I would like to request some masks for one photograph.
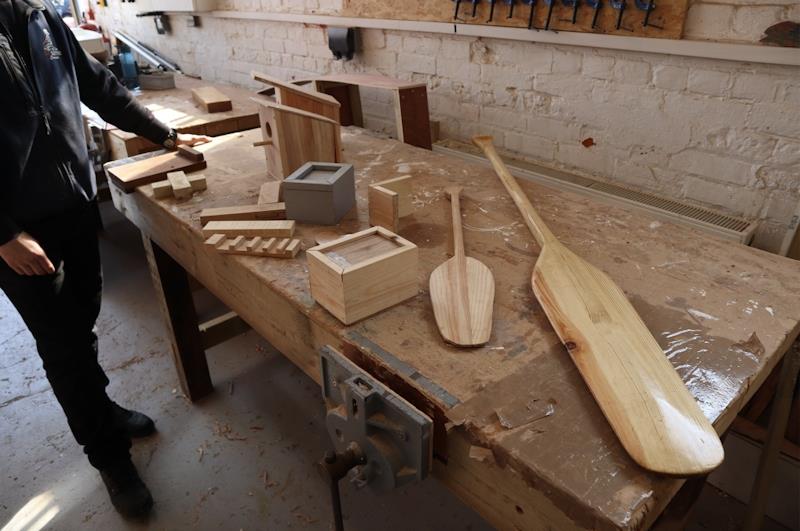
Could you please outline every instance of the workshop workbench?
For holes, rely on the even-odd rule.
[[[176,88],[161,90],[141,90],[136,95],[137,100],[151,110],[157,119],[182,133],[200,134],[215,136],[259,127],[258,110],[257,104],[250,100],[256,93],[242,88],[208,82],[176,74],[175,79]],[[161,148],[134,133],[121,130],[105,122],[94,113],[85,112],[91,121],[105,131],[105,137],[109,153],[109,160],[118,160]],[[192,89],[213,86],[231,98],[232,107],[230,111],[208,113],[192,99]]]
[[[367,184],[406,174],[413,175],[413,215],[403,219],[399,234],[420,246],[419,296],[346,328],[310,298],[305,253],[292,260],[229,256],[205,249],[198,215],[203,208],[256,203],[260,186],[267,178],[263,150],[251,146],[262,138],[259,130],[229,135],[200,148],[206,154],[208,190],[187,201],[155,200],[148,185],[129,195],[111,186],[116,207],[141,230],[168,326],[184,391],[194,400],[213,390],[186,273],[195,278],[313,379],[320,382],[319,351],[325,344],[336,348],[435,420],[434,474],[499,529],[637,529],[650,527],[684,482],[643,471],[626,455],[530,290],[530,275],[539,249],[492,169],[383,138],[352,127],[343,129],[344,157],[355,165],[359,213],[337,227],[343,233],[367,228]],[[800,305],[797,301],[800,267],[796,262],[573,194],[520,182],[556,236],[571,249],[610,275],[624,290],[719,433],[723,433],[797,337],[800,326]],[[438,334],[427,290],[429,273],[448,257],[449,206],[442,188],[453,183],[463,187],[462,208],[467,252],[490,267],[497,282],[493,336],[485,348],[459,349],[446,345]],[[316,226],[297,225],[304,250],[314,245]]]

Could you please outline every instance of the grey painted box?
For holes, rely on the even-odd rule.
[[[317,162],[308,162],[299,168],[283,181],[283,194],[287,219],[308,223],[326,225],[335,225],[356,203],[355,192],[354,171],[353,164]]]

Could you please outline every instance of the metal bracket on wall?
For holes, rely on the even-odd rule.
[[[356,476],[359,482],[379,492],[383,492],[425,479],[431,467],[432,445],[432,420],[390,389],[372,377],[340,353],[327,345],[321,352],[322,388],[327,410],[326,425],[337,452],[345,452],[355,444],[366,459]]]

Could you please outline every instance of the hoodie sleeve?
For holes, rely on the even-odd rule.
[[[9,217],[1,212],[0,213],[0,246],[8,242],[17,236],[21,231],[14,221]]]
[[[170,128],[155,118],[152,113],[137,101],[133,96],[117,79],[111,71],[83,50],[72,31],[65,26],[64,29],[67,34],[75,67],[82,102],[99,114],[103,119],[121,129],[141,136],[157,144],[162,144],[168,136]]]

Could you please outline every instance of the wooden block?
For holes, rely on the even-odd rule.
[[[406,175],[370,185],[368,189],[369,215],[370,225],[381,226],[396,233],[399,229],[399,219],[414,212],[411,200],[411,175]]]
[[[209,113],[222,112],[232,110],[232,103],[229,97],[215,87],[201,87],[192,90],[193,99]]]
[[[174,196],[173,195],[172,186],[168,180],[159,181],[152,184],[153,196],[157,199],[162,199]]]
[[[417,295],[418,291],[417,275],[418,249],[416,245],[380,227],[373,227],[368,229],[313,248],[307,251],[311,292],[314,299],[345,324],[350,324]]]
[[[284,203],[273,203],[265,205],[251,205],[210,208],[202,210],[200,216],[201,223],[205,224],[210,221],[235,220],[273,220],[286,218],[285,207]]]
[[[235,221],[211,221],[204,225],[203,230],[203,236],[208,237],[218,233],[230,236],[236,236],[240,235],[253,237],[257,236],[268,237],[290,238],[294,235],[295,223],[293,220],[259,220],[255,221],[249,220],[239,220]]]
[[[203,191],[207,189],[207,184],[206,177],[202,174],[197,174],[195,175],[188,175],[187,178],[194,192]]]
[[[204,156],[202,152],[196,150],[189,146],[183,145],[177,147],[177,151],[179,155],[190,160],[195,162],[204,160]]]
[[[188,179],[183,171],[169,172],[167,176],[169,182],[172,187],[173,195],[176,199],[180,199],[191,198],[193,191]]]
[[[193,172],[207,167],[206,161],[192,161],[173,152],[126,164],[106,168],[106,172],[113,183],[127,193],[134,191],[136,187],[167,179],[167,174],[175,171]]]
[[[261,186],[259,195],[258,204],[261,205],[275,203],[281,201],[282,195],[282,181],[273,181],[265,183]]]
[[[379,226],[393,232],[399,231],[399,194],[391,190],[378,186],[373,186],[368,187],[368,202],[369,222],[371,226]]]
[[[226,239],[226,236],[222,234],[214,234],[205,241],[205,245],[211,246],[215,248]]]

